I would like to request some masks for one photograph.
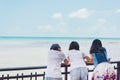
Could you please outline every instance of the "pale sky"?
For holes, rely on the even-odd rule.
[[[115,37],[120,38],[120,0],[0,0],[0,36],[33,36],[52,37]]]

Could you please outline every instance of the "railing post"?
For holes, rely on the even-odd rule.
[[[44,73],[43,80],[45,80],[45,71]]]
[[[24,74],[22,72],[22,80],[23,80],[23,76]]]
[[[9,80],[9,74],[7,74],[7,80]]]
[[[35,72],[35,80],[37,80],[37,72]]]
[[[16,80],[18,80],[19,74],[17,72],[17,76]]]
[[[68,76],[67,77],[68,73],[67,75],[68,71],[68,68],[66,64],[65,66],[65,80],[67,80]]]
[[[4,75],[2,75],[2,78],[4,78]]]
[[[118,62],[117,65],[117,80],[120,80],[120,62]]]
[[[32,75],[33,75],[31,71],[31,75],[30,80],[32,80]]]

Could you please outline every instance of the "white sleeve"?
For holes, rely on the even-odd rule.
[[[62,52],[61,51],[61,56],[60,56],[62,60],[62,61],[66,59],[66,57],[64,53]]]
[[[69,56],[69,53],[66,53],[66,58],[70,57]]]
[[[86,54],[82,52],[82,56],[83,58],[88,55],[86,55]]]

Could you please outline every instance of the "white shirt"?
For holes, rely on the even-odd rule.
[[[64,53],[63,53],[59,51],[54,50],[50,50],[48,53],[48,62],[47,69],[45,75],[46,73],[46,77],[59,78],[61,78],[62,77],[61,72],[61,63],[65,58],[65,57]]]
[[[86,67],[86,65],[84,61],[85,54],[84,53],[80,53],[80,51],[78,50],[70,50],[68,54],[68,58],[69,56],[71,67],[70,65],[70,70],[80,67]]]

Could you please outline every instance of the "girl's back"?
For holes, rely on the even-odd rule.
[[[71,69],[73,69],[77,67],[86,67],[86,65],[83,58],[84,58],[85,55],[83,53],[79,53],[81,52],[77,50],[70,50],[68,55],[70,60],[71,65]]]

